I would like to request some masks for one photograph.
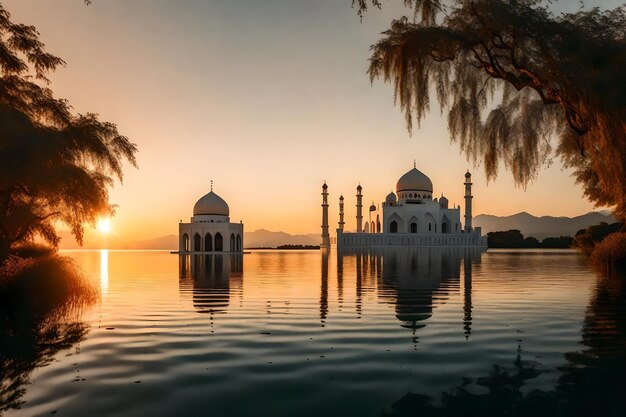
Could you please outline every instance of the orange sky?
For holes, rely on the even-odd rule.
[[[141,240],[177,233],[179,219],[188,221],[195,201],[209,191],[211,178],[215,183],[214,190],[230,204],[232,222],[243,220],[247,231],[261,228],[297,233],[319,233],[320,227],[321,183],[327,180],[331,197],[331,225],[336,223],[339,192],[346,197],[347,229],[354,228],[354,189],[359,182],[364,186],[365,203],[380,202],[413,163],[433,180],[435,196],[444,192],[452,204],[462,203],[463,175],[468,165],[474,176],[474,213],[506,215],[525,210],[536,215],[579,215],[594,209],[557,160],[525,190],[515,187],[509,173],[502,170],[497,182],[487,184],[481,167],[473,167],[450,141],[445,120],[436,108],[410,138],[399,110],[393,106],[392,87],[377,81],[371,86],[366,73],[369,46],[400,12],[397,7],[369,13],[361,24],[349,1],[323,0],[295,2],[291,0],[249,2],[236,0],[204,1],[95,1],[89,8],[79,0],[6,0],[2,2],[15,21],[36,25],[49,51],[67,60],[67,66],[56,71],[51,87],[59,97],[67,98],[78,112],[97,112],[103,120],[114,122],[139,148],[139,169],[127,168],[123,187],[117,184],[110,197],[119,207],[111,228],[122,239]],[[612,0],[601,4],[606,7],[620,2]],[[561,2],[563,8],[572,2]]]

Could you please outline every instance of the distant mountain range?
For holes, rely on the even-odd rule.
[[[617,220],[608,212],[593,212],[571,218],[547,216],[537,217],[525,212],[509,216],[498,216],[483,214],[474,217],[472,225],[482,227],[483,234],[494,231],[502,231],[514,229],[520,230],[526,237],[532,236],[540,240],[546,237],[573,236],[579,230],[603,222],[612,223]],[[89,241],[82,247],[77,244],[68,232],[61,232],[62,241],[60,245],[61,249],[97,249],[101,248],[135,250],[178,250],[178,235],[168,235],[151,239],[127,242],[113,236],[100,237]],[[279,231],[259,230],[244,233],[244,248],[273,247],[284,245],[319,245],[321,239],[319,233],[294,235]]]
[[[526,237],[531,236],[540,240],[548,237],[569,236],[573,237],[578,230],[603,222],[612,223],[617,220],[608,212],[604,211],[600,212],[590,212],[581,216],[571,217],[560,217],[546,216],[536,217],[526,212],[522,212],[509,216],[498,216],[483,214],[474,217],[473,224],[476,227],[482,227],[483,234],[495,231],[503,231],[515,229],[520,230]]]
[[[244,233],[244,243],[246,248],[261,247],[276,247],[282,245],[319,245],[321,240],[320,234],[293,235],[283,232],[275,232],[262,229]]]
[[[72,236],[67,232],[61,232],[61,249],[97,249],[102,248],[132,250],[178,250],[178,235],[168,235],[147,240],[126,242],[113,236],[109,236],[88,242],[82,247],[76,243]],[[292,235],[284,232],[274,232],[262,229],[251,232],[244,232],[244,244],[246,248],[271,247],[276,247],[282,245],[319,245],[321,238],[319,234]]]

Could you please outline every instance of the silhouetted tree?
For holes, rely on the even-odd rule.
[[[395,95],[411,131],[414,118],[418,122],[428,113],[432,90],[443,112],[447,111],[449,128],[453,140],[459,142],[462,149],[474,161],[482,159],[488,180],[497,177],[499,160],[511,171],[516,182],[524,186],[536,176],[541,166],[556,155],[573,171],[577,182],[581,184],[587,197],[597,205],[613,206],[617,217],[626,220],[626,83],[626,7],[603,11],[595,9],[555,16],[537,0],[403,0],[405,5],[413,8],[414,17],[395,20],[379,42],[372,47],[369,74],[372,80],[381,78],[394,84]],[[380,8],[382,0],[352,0],[362,17],[369,4]]]
[[[626,227],[623,223],[615,222],[617,223],[608,224],[605,222],[601,222],[600,224],[587,227],[588,228],[579,230],[576,234],[573,242],[573,246],[578,248],[587,253],[591,253],[594,249],[596,244],[601,242],[606,237],[611,234],[621,230],[626,232]]]
[[[573,238],[569,236],[562,236],[558,237],[549,237],[542,240],[541,246],[544,248],[568,248],[572,247],[573,242]]]
[[[9,14],[0,4],[0,265],[6,259],[13,246],[40,236],[55,247],[59,240],[54,227],[60,222],[68,225],[78,242],[82,243],[84,224],[94,224],[97,216],[113,214],[114,208],[108,201],[108,189],[114,178],[122,179],[122,165],[125,160],[135,166],[136,146],[119,133],[115,124],[100,121],[95,113],[74,114],[66,100],[55,98],[48,86],[47,75],[65,62],[61,59],[46,52],[35,27],[12,22]]]
[[[532,237],[526,237],[524,240],[523,244],[525,248],[539,248],[541,247],[541,243],[536,238],[531,236]]]
[[[488,244],[488,248],[522,248],[527,247],[525,244],[525,240],[523,234],[519,230],[515,229],[514,230],[502,231],[490,232],[487,234]]]

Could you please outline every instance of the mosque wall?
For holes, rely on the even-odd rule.
[[[379,233],[375,234],[367,233],[348,233],[337,230],[337,234],[336,238],[331,239],[331,244],[341,247],[348,247],[352,248],[361,247],[389,247],[393,246],[414,247],[436,247],[440,246],[451,247],[462,247],[466,246],[481,247],[487,247],[486,237],[481,236],[481,228],[474,228],[471,232],[467,233],[434,234],[412,233]]]
[[[179,238],[180,236],[179,249],[180,252],[243,252],[243,224],[239,223],[207,223],[194,222],[190,223],[179,223]]]

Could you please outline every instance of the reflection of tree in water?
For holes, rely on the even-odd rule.
[[[566,398],[568,407],[576,410],[579,415],[622,416],[626,414],[626,398],[623,393],[626,386],[626,273],[616,274],[609,277],[599,277],[590,305],[587,310],[582,332],[582,344],[587,348],[579,352],[571,352],[565,355],[569,363],[562,369],[563,374],[559,379],[557,387],[560,396]]]
[[[88,326],[81,322],[67,323],[61,323],[54,319],[42,325],[37,325],[32,329],[19,329],[18,333],[8,332],[3,328],[0,337],[0,413],[13,408],[19,408],[24,403],[21,399],[26,391],[26,386],[29,382],[31,372],[36,368],[47,365],[52,361],[58,352],[70,348],[84,339],[88,332]]]
[[[626,382],[626,277],[598,278],[596,289],[587,311],[582,331],[582,340],[585,350],[564,354],[569,363],[564,366],[553,390],[548,391],[524,389],[525,384],[542,373],[535,362],[522,361],[520,351],[511,367],[502,367],[495,365],[487,376],[475,379],[465,378],[459,386],[441,394],[440,404],[435,404],[434,399],[426,395],[409,393],[393,404],[384,416],[534,416],[623,416],[626,409],[626,398],[623,393]],[[472,385],[486,389],[488,393],[476,394],[472,392]]]
[[[49,364],[58,352],[71,348],[85,338],[89,329],[87,325],[77,320],[84,308],[94,303],[97,299],[97,294],[94,288],[83,279],[68,259],[54,256],[38,262],[18,279],[0,289],[0,414],[10,409],[20,408],[23,403],[22,399],[30,380],[30,375],[36,368]]]
[[[191,290],[192,294],[193,305],[199,313],[207,313],[211,315],[225,313],[230,301],[231,290],[241,294],[243,274],[243,259],[241,255],[185,255],[180,257],[180,285],[181,291]]]

